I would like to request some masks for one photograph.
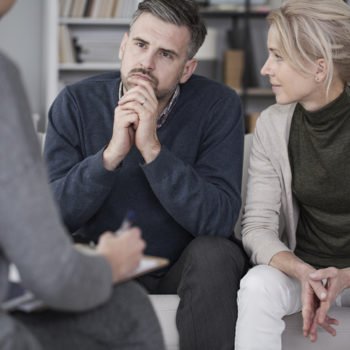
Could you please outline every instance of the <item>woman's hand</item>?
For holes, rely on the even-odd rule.
[[[300,259],[290,252],[284,251],[285,252],[280,252],[273,256],[270,262],[270,265],[280,270],[290,276],[298,279],[301,284],[301,298],[302,306],[303,328],[304,337],[310,336],[311,341],[315,341],[317,338],[317,327],[318,323],[316,323],[316,327],[314,327],[315,318],[318,314],[318,310],[321,302],[327,300],[327,296],[328,292],[321,280],[311,279],[310,274],[317,272],[314,268]],[[324,323],[320,325],[333,335],[335,330],[328,325],[333,324],[337,321],[330,318],[325,318]]]
[[[320,301],[319,306],[314,317],[313,323],[310,328],[310,337],[313,342],[317,339],[316,329],[319,324],[326,330],[330,333],[335,336],[337,331],[329,325],[337,325],[340,323],[335,319],[331,318],[327,316],[328,311],[335,301],[338,295],[342,293],[346,288],[350,287],[350,269],[338,269],[334,267],[330,267],[325,269],[321,269],[313,272],[309,275],[311,281],[316,282],[321,282],[326,279],[327,281],[325,286],[327,290],[327,297],[323,300]]]
[[[317,323],[316,328],[314,327],[316,318],[318,314],[320,305],[323,301],[327,299],[327,291],[323,285],[322,281],[313,280],[309,277],[313,273],[317,271],[310,266],[305,264],[303,271],[298,277],[301,283],[302,290],[301,293],[302,308],[303,326],[303,332],[305,337],[311,336],[309,337],[312,342],[317,340]],[[333,334],[334,329],[330,327],[326,321],[322,326],[329,332]],[[333,319],[328,318],[331,323]]]

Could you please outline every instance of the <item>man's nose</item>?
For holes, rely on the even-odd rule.
[[[147,70],[154,70],[155,66],[155,55],[153,52],[149,51],[143,54],[145,55],[142,56],[141,63],[140,61],[142,67]]]

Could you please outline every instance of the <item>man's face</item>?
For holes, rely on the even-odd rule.
[[[121,70],[123,85],[127,92],[133,85],[130,81],[131,77],[148,81],[153,87],[158,100],[165,100],[169,98],[175,90],[178,83],[183,83],[188,80],[196,66],[196,60],[187,60],[187,51],[190,41],[190,33],[186,26],[179,26],[165,22],[158,18],[148,13],[143,13],[135,22],[132,27],[129,35],[125,33],[119,52],[119,57],[122,61]]]

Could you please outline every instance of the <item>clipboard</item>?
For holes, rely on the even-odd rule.
[[[169,260],[165,258],[157,257],[148,255],[144,255],[140,262],[139,266],[123,281],[130,279],[135,278],[153,271],[164,267],[168,265],[169,264]]]
[[[38,299],[29,291],[21,285],[21,278],[15,265],[11,263],[9,271],[9,287],[7,296],[3,302],[2,300],[1,307],[3,311],[10,312],[18,310],[29,313],[32,312],[38,312],[47,309],[47,307],[44,302]],[[139,266],[128,276],[117,283],[135,278],[166,266],[169,264],[169,260],[165,258],[144,255],[140,262]],[[94,254],[93,249],[84,247],[83,250],[89,252],[90,254]]]
[[[169,264],[169,260],[165,258],[147,255],[143,255],[139,265],[129,276],[119,281],[124,281],[135,278],[166,266]],[[76,243],[75,247],[81,251],[85,252],[87,254],[97,254],[95,250],[95,246],[86,244]]]

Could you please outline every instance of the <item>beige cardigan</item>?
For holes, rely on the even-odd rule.
[[[288,141],[292,116],[295,108],[295,104],[283,105],[276,104],[263,111],[257,122],[250,157],[250,162],[248,172],[247,195],[242,220],[242,239],[244,247],[250,257],[253,264],[268,264],[275,254],[282,251],[294,251],[296,244],[296,231],[299,214],[298,208],[292,193],[291,182],[292,178],[288,154]]]

